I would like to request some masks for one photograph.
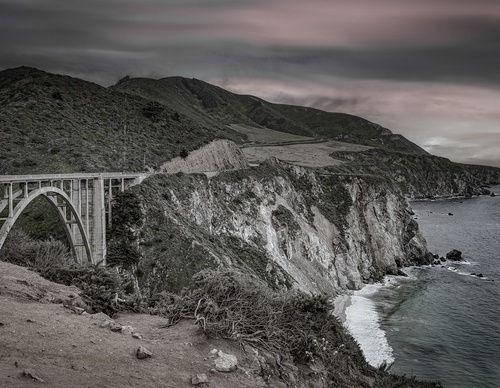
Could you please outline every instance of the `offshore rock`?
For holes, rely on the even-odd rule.
[[[456,261],[463,261],[462,252],[455,249],[454,249],[446,254],[446,259]]]

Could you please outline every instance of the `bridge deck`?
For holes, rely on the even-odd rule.
[[[151,174],[147,173],[134,173],[112,172],[105,172],[103,173],[80,173],[58,174],[45,174],[23,175],[0,175],[0,183],[18,182],[35,181],[63,180],[82,179],[94,179],[98,178],[109,179],[133,179],[141,177],[145,178]]]

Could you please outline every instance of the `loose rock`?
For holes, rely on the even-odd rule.
[[[118,332],[122,330],[122,326],[113,321],[110,325],[110,330],[114,332]]]
[[[121,326],[121,331],[123,334],[132,335],[134,333],[135,329],[131,326]]]
[[[236,370],[237,366],[237,359],[235,356],[230,354],[226,354],[219,350],[218,355],[219,356],[215,361],[215,367],[217,371],[222,372],[232,372]]]
[[[107,314],[100,312],[101,313],[91,314],[91,317],[92,319],[103,320],[101,321],[106,320],[111,321],[112,319]]]
[[[26,369],[22,372],[23,376],[31,378],[42,383],[46,382],[45,381],[39,377],[33,369]]]
[[[194,376],[193,376],[191,380],[192,385],[198,385],[204,383],[208,383],[208,379],[206,374],[198,374]]]
[[[137,349],[136,356],[139,359],[144,359],[152,357],[153,353],[146,348],[142,346]]]

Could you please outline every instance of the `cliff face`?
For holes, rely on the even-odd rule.
[[[342,290],[359,288],[364,280],[380,278],[384,273],[397,273],[397,267],[421,259],[426,253],[426,245],[411,214],[407,202],[393,185],[383,179],[336,175],[320,175],[309,170],[272,159],[257,168],[222,173],[210,179],[203,175],[157,175],[149,178],[140,186],[134,188],[141,198],[145,213],[145,222],[140,233],[143,258],[140,264],[140,285],[149,292],[156,292],[166,289],[180,289],[191,275],[203,268],[218,266],[233,266],[252,271],[275,288],[293,287],[309,292],[324,292],[332,294]]]
[[[196,173],[239,169],[248,167],[248,162],[245,156],[239,147],[234,142],[223,139],[221,140],[216,140],[200,148],[193,151],[184,157],[177,157],[161,165],[159,171],[167,173],[175,173],[179,172],[190,173]]]
[[[445,158],[429,155],[419,155],[385,151],[377,149],[371,149],[367,151],[354,153],[350,152],[336,152],[330,156],[348,162],[343,168],[345,172],[354,170],[358,173],[373,174],[386,177],[396,183],[404,194],[410,198],[465,196],[479,195],[488,193],[482,186],[500,182],[500,168],[455,163]]]

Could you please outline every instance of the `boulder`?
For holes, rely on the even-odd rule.
[[[446,254],[446,259],[448,260],[459,261],[463,261],[462,252],[455,249],[452,250]]]

